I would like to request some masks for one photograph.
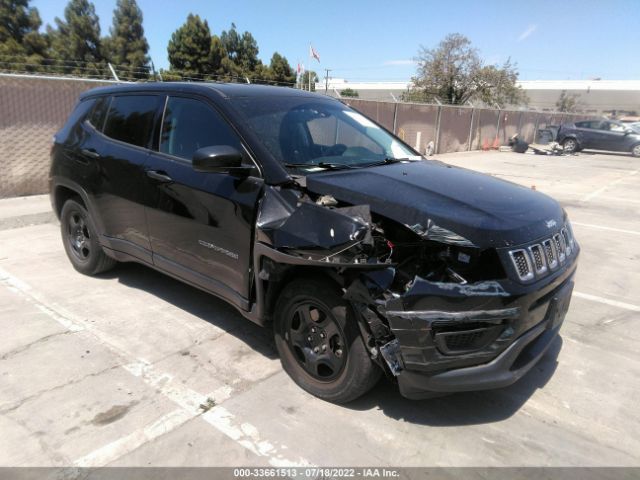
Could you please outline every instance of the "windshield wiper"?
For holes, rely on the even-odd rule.
[[[398,163],[404,161],[414,161],[410,158],[396,158],[388,157],[380,161],[364,164],[360,166],[363,167],[368,167],[384,165]]]
[[[292,168],[320,168],[328,170],[338,170],[356,168],[356,167],[350,165],[339,163],[334,163],[320,162],[316,164],[296,163],[285,163],[284,166]]]

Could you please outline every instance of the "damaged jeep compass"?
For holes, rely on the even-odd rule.
[[[396,383],[405,398],[423,398],[438,393],[496,388],[512,384],[532,368],[554,341],[569,306],[579,249],[565,212],[556,201],[538,192],[482,174],[424,158],[384,128],[335,99],[288,88],[232,84],[152,83],[97,88],[83,94],[65,126],[54,137],[50,178],[52,205],[60,219],[63,245],[74,268],[89,276],[105,271],[120,261],[140,262],[228,301],[250,320],[273,329],[283,368],[302,389],[331,402],[347,402],[365,393],[384,375]]]

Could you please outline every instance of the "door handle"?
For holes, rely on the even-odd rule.
[[[80,150],[81,154],[87,157],[93,158],[95,159],[100,158],[100,154],[95,150],[91,148],[89,149],[84,148]]]
[[[147,176],[153,179],[164,183],[171,182],[173,181],[171,177],[164,172],[160,171],[152,170],[147,170],[146,172]]]

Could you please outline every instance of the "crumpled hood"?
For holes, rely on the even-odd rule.
[[[312,192],[318,194],[330,194],[340,201],[356,205],[365,204],[370,206],[371,211],[409,226],[419,224],[426,227],[430,220],[439,226],[457,233],[481,248],[510,246],[523,244],[542,237],[559,229],[564,223],[563,210],[555,200],[543,194],[515,184],[467,169],[450,166],[438,161],[419,161],[359,169],[324,172],[306,176],[306,186]]]

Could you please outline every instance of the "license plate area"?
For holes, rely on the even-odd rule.
[[[550,301],[546,320],[548,329],[554,329],[562,324],[569,308],[574,284],[574,282],[570,281],[555,294]]]

